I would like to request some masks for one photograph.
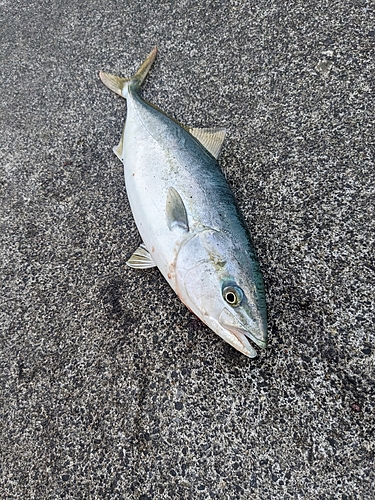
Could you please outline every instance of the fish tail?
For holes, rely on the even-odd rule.
[[[135,89],[135,90],[139,89],[146,76],[154,61],[156,57],[157,52],[157,48],[155,46],[154,48],[142,64],[137,71],[132,77],[127,79],[116,76],[100,71],[99,75],[102,81],[108,88],[122,97],[126,98],[129,88]]]

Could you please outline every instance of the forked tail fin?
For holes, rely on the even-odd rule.
[[[109,89],[123,97],[126,98],[129,88],[137,90],[141,85],[153,63],[156,57],[157,52],[157,48],[155,46],[154,48],[143,63],[132,77],[127,79],[105,73],[101,71],[99,74],[102,81]]]

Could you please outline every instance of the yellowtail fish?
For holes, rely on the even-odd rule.
[[[127,116],[120,143],[113,150],[124,165],[126,190],[135,221],[143,242],[126,263],[133,268],[142,269],[157,266],[167,281],[185,305],[211,329],[237,350],[251,358],[258,354],[254,347],[267,348],[267,324],[264,285],[257,257],[246,226],[239,212],[235,200],[217,161],[224,140],[225,130],[218,128],[193,128],[184,126],[141,98],[139,93],[141,85],[156,57],[157,50],[155,47],[134,76],[128,79],[100,72],[101,79],[108,88],[127,99]]]

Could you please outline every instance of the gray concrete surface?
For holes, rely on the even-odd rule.
[[[50,2],[1,1],[1,289],[1,499],[343,499],[374,499],[374,297],[375,287],[374,56],[375,26],[374,3],[364,1],[211,1],[112,2],[107,0]],[[126,110],[126,102],[108,91],[97,78],[99,69],[128,76],[155,44],[161,51],[144,88],[144,95],[180,121],[197,126],[226,126],[229,132],[220,160],[240,204],[258,250],[266,284],[269,316],[270,348],[255,360],[246,359],[204,327],[176,298],[156,269],[138,273],[124,265],[139,241],[124,189],[122,167],[110,148],[118,142]]]

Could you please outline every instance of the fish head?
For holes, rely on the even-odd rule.
[[[267,348],[267,325],[264,286],[258,263],[250,244],[246,242],[242,245],[233,243],[232,239],[222,232],[209,229],[199,232],[191,238],[180,248],[176,262],[176,271],[177,285],[181,299],[202,321],[227,342],[241,352],[249,357],[257,357],[257,352],[253,344],[261,348]]]

